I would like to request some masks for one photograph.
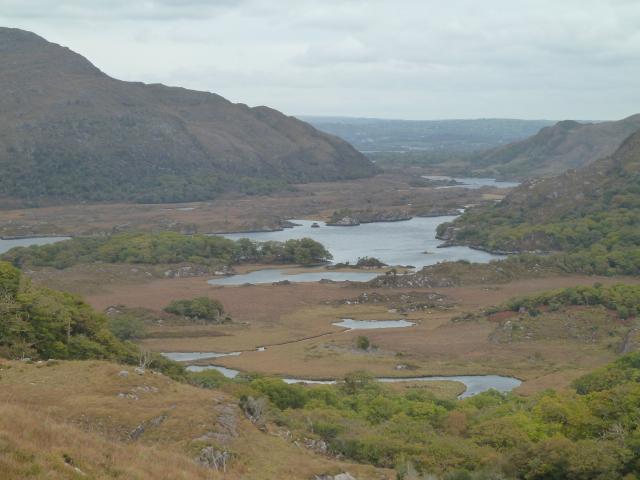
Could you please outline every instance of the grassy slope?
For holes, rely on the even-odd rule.
[[[129,367],[130,375],[125,378],[118,376],[123,366],[98,361],[76,362],[60,362],[50,366],[3,361],[0,365],[0,471],[7,474],[3,479],[44,478],[79,478],[83,477],[65,463],[64,454],[73,460],[73,465],[92,478],[162,479],[199,478],[288,479],[311,478],[317,474],[348,471],[360,478],[379,478],[372,468],[338,462],[312,454],[279,437],[274,430],[264,434],[241,415],[234,399],[219,392],[195,388],[149,372],[138,376]],[[209,444],[226,449],[235,455],[225,476],[197,466],[192,460],[204,446]],[[137,440],[131,440],[130,434],[136,427],[164,414],[167,418],[157,426],[149,426]],[[197,440],[210,431],[223,434],[216,440]],[[136,395],[138,399],[118,397],[119,393]]]

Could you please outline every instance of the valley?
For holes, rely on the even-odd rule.
[[[1,480],[638,480],[640,476],[640,114],[633,114],[637,7],[628,2],[533,7],[525,5],[410,5],[304,2],[99,2],[89,8],[76,2],[35,0],[1,9],[0,28],[0,474]],[[52,41],[22,28],[40,27]]]

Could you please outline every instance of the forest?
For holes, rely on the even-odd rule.
[[[29,265],[39,267],[67,268],[77,264],[101,262],[107,263],[156,264],[172,264],[185,262],[204,265],[224,265],[244,263],[273,263],[309,265],[326,262],[332,258],[331,254],[319,243],[309,238],[293,239],[282,242],[271,241],[259,243],[247,239],[231,240],[220,236],[200,235],[187,235],[171,232],[160,233],[124,233],[101,237],[79,237],[49,245],[14,248],[1,257],[18,267]]]

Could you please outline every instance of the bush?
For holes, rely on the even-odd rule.
[[[356,345],[358,349],[365,350],[365,351],[369,350],[370,346],[370,340],[365,336],[358,336],[356,339]]]
[[[181,316],[194,320],[201,320],[212,323],[220,323],[226,320],[223,306],[219,301],[205,297],[199,297],[189,300],[179,300],[173,301],[164,309],[166,312]]]
[[[216,389],[226,383],[231,381],[222,374],[222,373],[214,369],[211,369],[198,372],[188,372],[187,377],[189,383],[202,388],[212,389]]]
[[[128,314],[119,314],[108,317],[108,328],[119,340],[126,340],[143,338],[146,332],[146,327],[143,321],[134,315]]]

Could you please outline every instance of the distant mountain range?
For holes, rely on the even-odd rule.
[[[581,167],[615,152],[625,139],[640,129],[640,113],[618,121],[592,122],[533,120],[492,119],[412,121],[339,117],[322,117],[304,116],[300,117],[322,130],[344,138],[384,168],[402,165],[418,165],[442,174],[524,179],[535,177],[556,175],[565,171]]]
[[[260,192],[289,183],[354,178],[373,175],[376,169],[369,160],[342,139],[319,131],[306,123],[267,107],[251,107],[232,103],[218,95],[179,88],[115,80],[103,73],[82,56],[29,32],[0,27],[0,196],[27,199],[31,201],[77,199],[87,200],[182,201],[209,199],[226,190]]]
[[[454,153],[468,153],[504,145],[514,141],[523,139],[554,123],[548,120],[488,119],[436,120],[403,120],[368,118],[307,116],[297,116],[321,130],[345,139],[362,152],[375,153],[437,152]]]
[[[615,152],[625,139],[640,129],[640,113],[621,120],[597,123],[579,123],[575,121],[561,121],[552,126],[546,127],[530,138],[474,155],[468,159],[472,171],[476,174],[505,177],[524,177],[547,176],[561,173],[567,170],[581,167]]]

